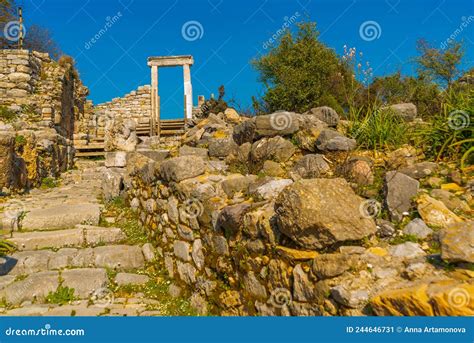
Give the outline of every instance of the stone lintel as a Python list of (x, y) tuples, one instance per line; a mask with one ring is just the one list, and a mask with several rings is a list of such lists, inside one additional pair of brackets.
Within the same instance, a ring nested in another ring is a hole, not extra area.
[(190, 55), (185, 55), (181, 56), (161, 56), (149, 57), (148, 60), (148, 66), (169, 67), (179, 66), (186, 65), (193, 65), (194, 61), (192, 56)]

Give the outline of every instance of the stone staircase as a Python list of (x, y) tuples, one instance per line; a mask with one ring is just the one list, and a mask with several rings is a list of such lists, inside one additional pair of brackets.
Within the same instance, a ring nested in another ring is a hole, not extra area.
[[(46, 190), (38, 189), (32, 191), (29, 195), (11, 199), (3, 205), (2, 219), (3, 229), (17, 247), (17, 251), (9, 256), (0, 258), (0, 315), (94, 316), (101, 315), (160, 315), (159, 311), (149, 309), (159, 305), (156, 300), (146, 298), (139, 294), (131, 298), (116, 298), (111, 286), (122, 285), (143, 285), (150, 279), (143, 271), (148, 263), (154, 259), (154, 252), (150, 244), (140, 245), (127, 244), (127, 235), (119, 228), (98, 226), (102, 207), (97, 199), (100, 194), (100, 184), (104, 169), (90, 162), (79, 164), (79, 169), (64, 174), (62, 184), (58, 187)], [(47, 302), (47, 296), (66, 288), (74, 289), (74, 299), (62, 305)]]

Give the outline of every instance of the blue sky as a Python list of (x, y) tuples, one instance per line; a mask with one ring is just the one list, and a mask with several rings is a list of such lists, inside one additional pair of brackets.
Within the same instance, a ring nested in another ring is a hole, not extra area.
[[(260, 94), (262, 90), (257, 74), (248, 62), (266, 52), (266, 44), (285, 24), (294, 29), (294, 22), (309, 19), (316, 22), (321, 33), (321, 40), (341, 54), (345, 44), (364, 52), (364, 61), (369, 61), (378, 76), (398, 70), (407, 73), (414, 72), (409, 60), (415, 55), (415, 41), (422, 37), (438, 45), (454, 34), (456, 40), (465, 39), (467, 52), (463, 68), (471, 68), (474, 64), (474, 12), (474, 2), (469, 0), (239, 0), (77, 0), (21, 0), (26, 24), (35, 23), (48, 27), (64, 52), (74, 57), (82, 79), (90, 89), (90, 98), (97, 104), (125, 94), (141, 85), (149, 83), (150, 75), (146, 62), (148, 56), (192, 54), (196, 64), (191, 68), (195, 103), (199, 94), (209, 97), (221, 84), (225, 84), (227, 96), (234, 98), (244, 107), (249, 106), (251, 96)], [(163, 117), (181, 117), (183, 112), (182, 68), (160, 69), (160, 91)], [(459, 33), (463, 20), (466, 25)], [(94, 36), (100, 37), (92, 43)], [(367, 26), (367, 31), (360, 29)]]

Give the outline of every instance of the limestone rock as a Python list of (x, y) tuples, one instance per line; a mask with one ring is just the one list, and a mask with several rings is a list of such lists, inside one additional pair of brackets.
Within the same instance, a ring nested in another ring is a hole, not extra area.
[(330, 167), (324, 158), (324, 156), (319, 154), (308, 154), (301, 158), (294, 166), (292, 170), (293, 175), (297, 178), (301, 178), (305, 179), (310, 178), (317, 178), (325, 175), (330, 171)]
[(419, 187), (419, 182), (416, 180), (404, 174), (394, 171), (389, 171), (385, 177), (385, 202), (390, 214), (392, 220), (401, 221), (404, 215), (407, 215), (412, 206), (412, 199), (417, 195)]
[(284, 162), (288, 161), (295, 152), (296, 148), (292, 143), (279, 136), (271, 138), (265, 138), (258, 141), (253, 144), (251, 149), (250, 156), (251, 160), (258, 163), (262, 163), (266, 160), (272, 160), (278, 162)]
[(344, 179), (310, 179), (299, 181), (284, 189), (276, 200), (275, 207), (280, 229), (283, 233), (302, 246), (311, 249), (318, 249), (333, 245), (334, 243), (352, 240), (359, 240), (376, 232), (376, 227), (372, 218), (365, 217), (361, 211), (362, 199), (356, 195)]
[(356, 266), (356, 258), (350, 255), (344, 254), (321, 254), (314, 258), (312, 266), (313, 272), (318, 278), (323, 279), (332, 278), (342, 274), (346, 271)]
[(143, 285), (147, 283), (149, 281), (149, 277), (145, 275), (142, 275), (130, 273), (118, 273), (115, 278), (115, 282), (116, 282), (118, 286), (129, 285)]
[(241, 123), (240, 124), (235, 126), (233, 130), (233, 138), (235, 142), (239, 145), (243, 145), (245, 143), (253, 143), (256, 133), (256, 127), (255, 120), (246, 120)]
[(160, 171), (161, 176), (168, 182), (172, 181), (179, 182), (183, 180), (195, 177), (201, 175), (205, 172), (205, 166), (204, 162), (201, 157), (193, 156), (183, 156), (169, 159), (165, 161), (161, 164)]
[(441, 230), (440, 234), (441, 254), (442, 259), (449, 262), (465, 262), (474, 263), (474, 221), (470, 221), (466, 222), (454, 223)]
[(213, 139), (209, 141), (209, 147), (208, 145), (209, 155), (211, 157), (215, 157), (222, 158), (227, 156), (236, 152), (238, 148), (238, 146), (234, 141), (232, 138), (224, 138), (222, 139)]
[(299, 124), (297, 114), (293, 112), (281, 111), (266, 115), (260, 115), (255, 118), (256, 132), (257, 136), (262, 137), (284, 136), (294, 134), (299, 128)]
[(318, 150), (326, 152), (329, 151), (350, 151), (356, 148), (356, 140), (347, 137), (334, 130), (326, 129), (321, 132), (316, 141), (316, 146)]
[(418, 243), (409, 242), (405, 242), (405, 243), (400, 244), (390, 247), (389, 251), (391, 255), (395, 257), (402, 258), (410, 259), (423, 256), (425, 255), (425, 252), (423, 251)]
[(424, 222), (429, 225), (435, 227), (446, 228), (450, 225), (456, 223), (462, 222), (462, 219), (448, 209), (442, 202), (431, 197), (423, 193), (417, 200), (418, 205), (417, 208), (420, 215)]
[(279, 180), (273, 180), (266, 183), (258, 187), (256, 191), (256, 194), (260, 197), (266, 200), (274, 199), (276, 197), (280, 194), (282, 190), (293, 183), (293, 181), (289, 179), (281, 179)]
[(322, 107), (318, 107), (314, 108), (304, 114), (315, 116), (318, 119), (326, 123), (331, 127), (335, 127), (338, 125), (339, 121), (339, 116), (335, 110), (330, 107), (326, 106), (320, 106)]
[(198, 156), (204, 159), (208, 159), (208, 150), (205, 148), (190, 147), (190, 146), (185, 145), (179, 148), (179, 156)]
[(411, 235), (421, 239), (424, 239), (429, 236), (433, 233), (433, 230), (428, 227), (424, 222), (422, 219), (416, 218), (411, 221), (411, 222), (407, 224), (403, 230), (403, 233), (407, 235)]
[(399, 103), (401, 104), (396, 104), (382, 108), (382, 110), (390, 111), (390, 112), (399, 117), (405, 121), (410, 122), (416, 119), (417, 115), (417, 106), (412, 103)]

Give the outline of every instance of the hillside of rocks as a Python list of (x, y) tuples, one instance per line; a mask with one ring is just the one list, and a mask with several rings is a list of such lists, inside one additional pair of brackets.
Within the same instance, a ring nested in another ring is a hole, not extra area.
[[(425, 160), (423, 152), (408, 144), (393, 152), (366, 151), (359, 148), (356, 141), (345, 134), (346, 122), (330, 107), (318, 107), (304, 114), (281, 112), (249, 118), (240, 115), (233, 109), (193, 121), (179, 144), (171, 146), (148, 139), (138, 143), (135, 152), (113, 151), (106, 154), (106, 178), (103, 185), (105, 199), (124, 198), (137, 215), (172, 281), (168, 291), (174, 296), (186, 296), (199, 314), (240, 315), (474, 315), (474, 260), (473, 183), (472, 170), (459, 170), (454, 163), (436, 163)], [(407, 106), (403, 105), (399, 115), (404, 117)]]

